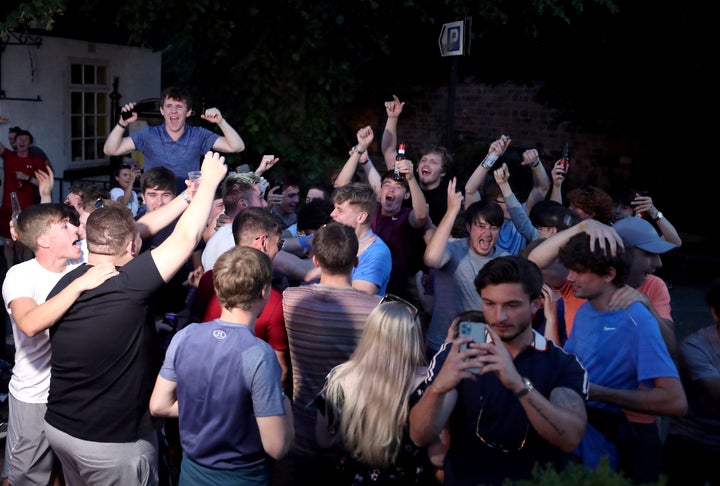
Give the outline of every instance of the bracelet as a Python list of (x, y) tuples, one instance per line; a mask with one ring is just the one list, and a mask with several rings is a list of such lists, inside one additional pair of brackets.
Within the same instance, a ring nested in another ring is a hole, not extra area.
[(540, 163), (540, 161), (537, 161), (529, 166), (532, 168), (533, 168), (537, 167)]
[(122, 123), (118, 122), (117, 125), (124, 129), (127, 129), (129, 125), (123, 125)]
[(365, 165), (370, 161), (369, 157), (365, 162), (359, 162), (360, 165)]
[(182, 194), (182, 196), (186, 203), (189, 204), (191, 203), (191, 199), (187, 196), (186, 191), (183, 191)]
[(360, 155), (364, 154), (366, 151), (367, 150), (360, 151), (362, 150), (359, 150), (357, 145), (356, 144), (353, 148), (352, 146), (352, 151)]

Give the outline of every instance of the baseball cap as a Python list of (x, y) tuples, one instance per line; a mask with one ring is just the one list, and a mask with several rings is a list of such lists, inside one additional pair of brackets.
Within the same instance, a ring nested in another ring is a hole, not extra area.
[(613, 227), (624, 241), (626, 245), (634, 246), (651, 253), (661, 254), (676, 248), (676, 245), (661, 238), (654, 227), (647, 221), (639, 217), (628, 216), (614, 223)]

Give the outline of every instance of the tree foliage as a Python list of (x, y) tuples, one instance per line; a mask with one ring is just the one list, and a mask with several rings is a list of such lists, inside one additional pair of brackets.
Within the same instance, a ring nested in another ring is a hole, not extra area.
[[(508, 79), (532, 79), (552, 73), (545, 66), (567, 65), (568, 58), (558, 51), (557, 59), (543, 58), (539, 53), (548, 46), (562, 49), (562, 34), (570, 36), (575, 25), (592, 25), (586, 18), (611, 20), (619, 7), (611, 0), (537, 0), (529, 2), (490, 0), (467, 0), (459, 3), (448, 0), (361, 0), (353, 3), (333, 0), (268, 0), (252, 2), (228, 2), (224, 0), (128, 0), (111, 4), (97, 0), (26, 0), (0, 6), (0, 32), (25, 28), (32, 21), (58, 35), (70, 36), (85, 35), (101, 40), (111, 34), (111, 41), (147, 47), (163, 52), (163, 85), (186, 84), (196, 93), (197, 103), (218, 107), (248, 142), (248, 150), (240, 157), (253, 167), (261, 153), (281, 154), (284, 169), (296, 168), (304, 178), (324, 176), (343, 161), (346, 148), (354, 144), (355, 132), (361, 120), (379, 128), (384, 118), (381, 103), (395, 93), (409, 93), (413, 86), (446, 83), (447, 67), (438, 53), (438, 36), (441, 23), (472, 17), (471, 55), (463, 60), (461, 75), (485, 82), (499, 82)], [(562, 106), (568, 85), (560, 76), (545, 94), (547, 101)], [(567, 113), (584, 110), (577, 103), (569, 102)]]

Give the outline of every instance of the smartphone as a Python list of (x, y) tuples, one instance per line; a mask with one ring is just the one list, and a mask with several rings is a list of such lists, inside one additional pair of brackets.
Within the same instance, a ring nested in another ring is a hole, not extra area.
[(130, 118), (133, 114), (132, 110), (128, 111), (125, 111), (121, 112), (121, 118), (124, 120), (126, 120)]
[[(646, 190), (641, 190), (638, 194), (637, 192), (635, 198), (640, 197), (645, 197), (649, 195), (649, 192)], [(640, 211), (635, 212), (635, 217), (639, 218), (643, 218), (644, 216), (644, 212)]]
[[(459, 337), (470, 337), (476, 343), (484, 343), (486, 340), (486, 324), (482, 322), (462, 321), (459, 325)], [(480, 368), (471, 368), (467, 370), (476, 374), (480, 372)], [(467, 348), (467, 344), (462, 344), (459, 349), (461, 352)]]

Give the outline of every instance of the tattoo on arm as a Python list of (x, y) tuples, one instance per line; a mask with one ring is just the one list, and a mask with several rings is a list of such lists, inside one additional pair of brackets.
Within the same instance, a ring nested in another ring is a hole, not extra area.
[(544, 414), (542, 409), (531, 397), (528, 402), (543, 419), (560, 435), (564, 435), (564, 430), (558, 427), (558, 425), (553, 422), (551, 418)]
[[(551, 393), (550, 398), (550, 402), (554, 405), (573, 415), (582, 416), (586, 416), (585, 406), (585, 402), (579, 394), (568, 388), (560, 387), (554, 389)], [(528, 402), (547, 423), (560, 435), (565, 435), (565, 430), (544, 413), (540, 405), (534, 399), (529, 399)]]

